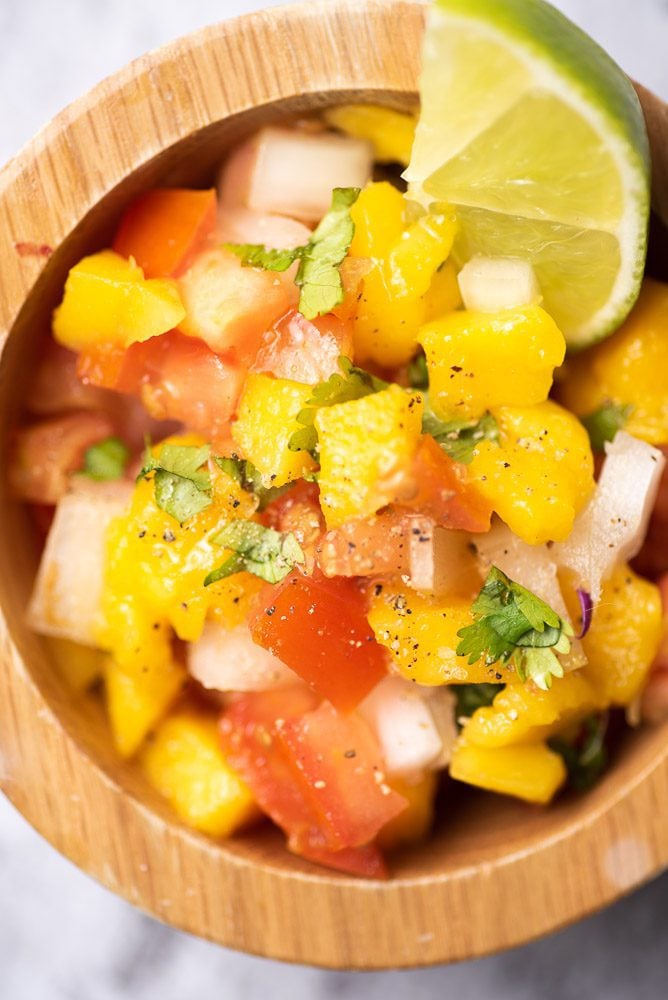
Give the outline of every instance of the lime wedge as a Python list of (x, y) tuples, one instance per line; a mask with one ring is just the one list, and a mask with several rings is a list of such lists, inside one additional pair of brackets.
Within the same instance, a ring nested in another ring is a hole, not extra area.
[(547, 308), (564, 333), (571, 349), (579, 349), (606, 336), (622, 323), (637, 297), (644, 267), (649, 209), (649, 148), (642, 110), (630, 81), (601, 48), (544, 0), (436, 0), (430, 11), (425, 43), (421, 87), (422, 108), (407, 176), (410, 196), (426, 206), (436, 201), (454, 204), (461, 224), (454, 257), (462, 263), (474, 255), (520, 257), (533, 263)]

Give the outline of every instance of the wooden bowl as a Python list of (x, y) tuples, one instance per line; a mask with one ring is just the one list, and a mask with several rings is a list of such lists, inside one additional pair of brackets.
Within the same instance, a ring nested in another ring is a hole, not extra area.
[[(219, 844), (184, 827), (132, 766), (115, 757), (102, 710), (93, 699), (73, 697), (54, 672), (40, 640), (25, 628), (24, 611), (36, 564), (36, 546), (23, 510), (4, 495), (0, 525), (0, 637), (0, 786), (23, 814), (62, 854), (107, 886), (163, 921), (234, 948), (282, 959), (339, 968), (410, 967), (477, 956), (516, 945), (585, 916), (657, 873), (668, 861), (668, 733), (664, 728), (628, 735), (604, 781), (585, 797), (564, 797), (546, 811), (452, 786), (444, 795), (437, 833), (427, 844), (396, 859), (392, 881), (371, 884), (321, 870), (284, 852), (281, 835), (266, 828)], [(206, 181), (228, 146), (260, 124), (345, 101), (370, 101), (401, 107), (415, 99), (424, 11), (420, 4), (380, 0), (309, 3), (265, 12), (208, 28), (133, 63), (58, 116), (0, 175), (0, 256), (2, 260), (0, 398), (2, 426), (8, 428), (16, 418), (37, 347), (70, 266), (87, 251), (105, 246), (124, 205), (140, 190), (158, 184)], [(658, 164), (667, 110), (646, 93)]]

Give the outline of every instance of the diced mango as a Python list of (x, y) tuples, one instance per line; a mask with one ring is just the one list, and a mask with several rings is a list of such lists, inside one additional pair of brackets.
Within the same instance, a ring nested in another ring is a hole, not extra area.
[(326, 110), (323, 116), (328, 124), (354, 137), (370, 141), (374, 149), (374, 159), (379, 162), (397, 162), (407, 167), (410, 157), (415, 134), (416, 120), (415, 115), (376, 105), (344, 105)]
[(408, 807), (381, 829), (376, 839), (379, 846), (387, 851), (406, 845), (416, 844), (424, 840), (430, 832), (434, 821), (434, 810), (435, 798), (438, 787), (438, 776), (436, 772), (428, 772), (418, 783), (412, 784), (400, 779), (393, 779), (390, 786), (407, 800)]
[(549, 691), (540, 690), (531, 683), (508, 686), (496, 696), (491, 706), (479, 708), (465, 725), (465, 738), (467, 743), (490, 748), (529, 743), (545, 740), (560, 732), (569, 724), (585, 717), (603, 706), (601, 697), (582, 673), (578, 671), (569, 673), (560, 679), (555, 679)]
[(53, 330), (55, 339), (64, 346), (76, 351), (101, 343), (118, 345), (124, 347), (167, 332), (177, 326), (186, 315), (175, 281), (167, 279), (144, 279), (143, 271), (131, 259), (127, 260), (111, 250), (106, 250), (83, 259), (69, 271), (63, 301), (54, 313)]
[(500, 443), (482, 440), (469, 467), (469, 477), (493, 508), (514, 533), (530, 544), (540, 544), (551, 540), (562, 541), (570, 534), (575, 517), (583, 508), (594, 490), (593, 458), (587, 433), (577, 418), (553, 402), (549, 401), (532, 407), (518, 408), (503, 407), (493, 411), (500, 430)]
[(147, 666), (143, 671), (128, 673), (113, 659), (109, 657), (105, 671), (106, 701), (115, 747), (122, 756), (131, 757), (139, 748), (147, 735), (165, 715), (183, 689), (187, 676), (185, 668), (171, 659), (152, 666)]
[(313, 391), (311, 386), (285, 379), (277, 379), (265, 374), (249, 374), (239, 405), (237, 421), (232, 425), (232, 435), (244, 458), (248, 459), (258, 470), (266, 487), (277, 487), (298, 479), (316, 467), (309, 453), (302, 451), (290, 451), (288, 444), (292, 435), (303, 426), (297, 422), (297, 415), (305, 406)]
[(182, 710), (165, 719), (141, 755), (141, 766), (149, 781), (171, 804), (180, 817), (192, 828), (215, 837), (227, 837), (259, 815), (250, 791), (240, 777), (231, 769), (222, 752), (215, 718), (191, 710)]
[(512, 669), (496, 664), (490, 668), (482, 660), (470, 665), (465, 657), (455, 655), (455, 650), (460, 641), (457, 632), (472, 623), (471, 606), (472, 599), (453, 595), (441, 598), (422, 595), (405, 586), (389, 584), (376, 585), (372, 592), (371, 603), (368, 619), (378, 642), (385, 646), (391, 654), (398, 672), (407, 679), (426, 686), (475, 683), (506, 683), (517, 677)]
[(637, 303), (627, 320), (617, 332), (600, 344), (569, 360), (564, 378), (559, 387), (560, 399), (579, 416), (588, 416), (605, 404), (611, 402), (632, 407), (625, 429), (631, 434), (656, 445), (668, 444), (668, 394), (666, 390), (666, 372), (668, 368), (668, 286), (646, 278)]
[(519, 798), (531, 803), (548, 804), (566, 779), (567, 773), (563, 759), (544, 744), (495, 748), (481, 747), (469, 743), (461, 736), (454, 749), (450, 765), (450, 774), (455, 779), (490, 791)]
[(400, 237), (404, 229), (404, 220), (405, 200), (399, 191), (388, 182), (371, 183), (360, 193), (359, 197), (351, 209), (350, 214), (356, 230), (349, 251), (351, 257), (369, 258), (376, 260), (385, 258)]
[(461, 308), (462, 302), (455, 266), (451, 261), (447, 261), (439, 267), (424, 298), (425, 320), (428, 323)]
[(347, 521), (369, 516), (396, 499), (401, 489), (403, 474), (409, 470), (420, 439), (423, 404), (420, 393), (409, 394), (396, 385), (360, 399), (321, 408), (314, 421), (318, 431), (321, 470), (319, 480), (321, 505), (328, 528), (335, 528)]
[(71, 689), (80, 692), (85, 691), (101, 678), (105, 665), (105, 653), (101, 650), (60, 638), (49, 637), (44, 640), (59, 672)]
[(540, 403), (547, 399), (552, 384), (554, 368), (562, 363), (565, 355), (565, 339), (551, 318), (540, 306), (533, 305), (495, 313), (461, 311), (439, 318), (421, 329), (419, 339), (425, 351), (430, 381), (430, 404), (437, 414), (445, 419), (477, 419), (490, 409), (522, 403), (525, 407)]
[[(156, 505), (154, 481), (143, 479), (136, 485), (129, 511), (111, 524), (108, 536), (103, 608), (106, 626), (99, 638), (101, 647), (112, 651), (117, 662), (127, 674), (140, 673), (145, 669), (171, 663), (171, 628), (183, 641), (195, 641), (200, 637), (207, 614), (219, 607), (221, 616), (236, 625), (235, 608), (243, 609), (246, 596), (257, 592), (257, 581), (248, 574), (239, 574), (205, 588), (204, 579), (223, 559), (225, 551), (212, 540), (228, 520), (253, 517), (256, 506), (255, 499), (221, 471), (214, 468), (212, 475), (212, 504), (182, 525)], [(191, 435), (169, 438), (171, 444), (201, 444), (201, 440)]]
[[(581, 642), (588, 660), (584, 673), (606, 703), (618, 706), (628, 706), (641, 691), (660, 645), (662, 634), (662, 609), (659, 589), (633, 572), (627, 565), (621, 565), (604, 583), (600, 601), (595, 606), (591, 629)], [(574, 603), (575, 592), (573, 588), (564, 588), (565, 595)], [(574, 616), (577, 612), (572, 605), (568, 608)]]

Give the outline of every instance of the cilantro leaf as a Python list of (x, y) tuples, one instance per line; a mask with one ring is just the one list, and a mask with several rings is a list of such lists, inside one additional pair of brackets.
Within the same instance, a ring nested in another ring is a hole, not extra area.
[(536, 685), (544, 690), (549, 689), (553, 677), (563, 677), (563, 667), (556, 654), (570, 652), (570, 638), (573, 634), (572, 627), (542, 600), (525, 588), (511, 580), (493, 565), (478, 596), (472, 606), (473, 624), (458, 631), (460, 641), (456, 653), (467, 657), (471, 665), (482, 657), (488, 667), (497, 662), (508, 663), (512, 661), (521, 680), (532, 679)]
[(411, 361), (408, 366), (408, 380), (411, 387), (423, 390), (427, 390), (429, 386), (429, 378), (426, 357), (423, 351), (420, 351)]
[(605, 443), (613, 441), (618, 431), (625, 427), (634, 409), (632, 405), (618, 404), (611, 401), (605, 403), (594, 412), (580, 420), (589, 434), (591, 446), (594, 451), (603, 452)]
[(150, 473), (154, 473), (155, 497), (158, 507), (182, 523), (204, 510), (211, 504), (211, 480), (208, 470), (202, 467), (208, 460), (211, 451), (208, 445), (199, 446), (174, 445), (164, 444), (156, 459), (147, 446), (143, 467), (138, 478), (146, 478)]
[(84, 454), (84, 464), (80, 474), (84, 475), (93, 480), (99, 482), (117, 480), (122, 478), (129, 456), (129, 451), (125, 444), (117, 437), (110, 437), (89, 447)]
[(578, 791), (586, 791), (594, 785), (601, 775), (608, 763), (608, 753), (606, 743), (609, 717), (607, 713), (600, 715), (593, 715), (584, 720), (574, 741), (568, 741), (560, 737), (549, 740), (550, 747), (562, 756), (567, 767), (569, 784)]
[(296, 565), (304, 563), (305, 559), (302, 549), (293, 533), (281, 533), (252, 521), (238, 520), (230, 523), (213, 539), (214, 543), (231, 550), (233, 554), (207, 576), (204, 582), (205, 587), (229, 576), (244, 570), (272, 584), (278, 583), (288, 575)]
[(455, 461), (468, 465), (473, 459), (475, 449), (481, 441), (486, 440), (498, 443), (499, 439), (499, 430), (497, 422), (491, 414), (487, 413), (477, 421), (442, 421), (435, 414), (429, 405), (426, 394), (422, 428), (423, 433), (433, 436), (442, 449)]
[(359, 399), (387, 388), (390, 384), (355, 366), (346, 357), (339, 357), (339, 364), (342, 374), (335, 373), (325, 381), (313, 387), (311, 397), (306, 401), (306, 405), (297, 415), (297, 422), (304, 426), (293, 433), (289, 439), (288, 446), (291, 451), (307, 451), (316, 458), (318, 439), (317, 430), (314, 424), (318, 409)]
[(299, 261), (295, 283), (300, 289), (299, 311), (309, 320), (329, 312), (343, 301), (344, 295), (343, 285), (339, 269), (350, 247), (354, 234), (354, 224), (349, 211), (361, 193), (359, 188), (334, 188), (331, 206), (312, 235), (307, 244), (293, 249), (271, 249), (259, 244), (225, 244), (226, 248), (240, 258), (244, 266), (253, 266), (276, 272), (285, 272), (295, 261)]
[(290, 483), (277, 487), (265, 487), (262, 483), (261, 475), (255, 466), (250, 462), (233, 455), (229, 457), (214, 456), (214, 460), (219, 467), (223, 471), (239, 484), (245, 491), (253, 494), (258, 499), (258, 509), (261, 513), (269, 504), (291, 488), (294, 484)]
[(478, 708), (490, 706), (498, 693), (503, 690), (504, 684), (479, 683), (481, 684), (474, 684), (453, 685), (451, 689), (456, 699), (455, 718), (459, 727), (459, 720), (473, 715)]

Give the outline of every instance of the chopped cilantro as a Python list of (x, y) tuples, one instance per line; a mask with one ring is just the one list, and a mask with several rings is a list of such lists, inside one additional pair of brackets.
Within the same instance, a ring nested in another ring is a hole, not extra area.
[(489, 667), (497, 662), (506, 663), (512, 661), (521, 680), (531, 679), (542, 690), (549, 690), (553, 676), (563, 677), (563, 668), (556, 653), (567, 654), (570, 650), (570, 638), (573, 634), (572, 628), (543, 601), (525, 588), (511, 580), (494, 565), (472, 607), (475, 623), (460, 630), (457, 634), (461, 640), (456, 651), (458, 655), (467, 656), (470, 664), (476, 663), (482, 656)]
[(88, 448), (84, 455), (84, 463), (81, 473), (91, 479), (98, 482), (118, 480), (122, 478), (129, 456), (129, 451), (125, 444), (118, 437), (110, 437)]
[(143, 467), (138, 478), (144, 478), (154, 472), (155, 498), (158, 506), (181, 523), (201, 512), (211, 504), (211, 480), (208, 470), (201, 467), (208, 461), (210, 450), (209, 445), (193, 446), (163, 444), (156, 459), (147, 446)]
[(503, 688), (502, 684), (481, 683), (475, 684), (452, 685), (451, 689), (456, 699), (456, 720), (471, 717), (478, 708), (490, 706), (496, 696)]
[(426, 393), (422, 427), (423, 433), (433, 436), (442, 449), (455, 461), (468, 465), (473, 459), (475, 449), (481, 441), (487, 440), (497, 444), (499, 439), (499, 430), (497, 422), (491, 414), (487, 413), (477, 421), (442, 421), (434, 413), (429, 404)]
[(361, 192), (359, 188), (334, 188), (331, 207), (314, 232), (306, 245), (289, 250), (278, 250), (255, 244), (226, 244), (226, 248), (237, 255), (245, 266), (261, 267), (267, 270), (282, 272), (288, 269), (294, 261), (300, 261), (295, 282), (301, 290), (298, 310), (309, 320), (329, 312), (343, 301), (344, 291), (339, 268), (349, 250), (354, 234), (354, 225), (349, 211)]
[(319, 409), (340, 403), (353, 401), (388, 388), (388, 383), (353, 365), (349, 359), (341, 357), (338, 364), (343, 374), (334, 373), (324, 382), (313, 387), (312, 393), (305, 406), (297, 415), (297, 422), (304, 426), (293, 433), (289, 439), (288, 446), (291, 451), (307, 451), (316, 458), (318, 436), (314, 421)]
[(258, 499), (258, 511), (263, 512), (269, 504), (292, 487), (294, 483), (289, 483), (279, 487), (265, 487), (262, 483), (261, 474), (251, 462), (241, 459), (237, 456), (227, 457), (216, 456), (214, 460), (218, 466), (247, 492), (251, 493)]
[(293, 533), (281, 533), (252, 521), (238, 520), (230, 523), (213, 539), (214, 543), (231, 550), (233, 554), (207, 576), (203, 586), (208, 586), (218, 581), (241, 571), (246, 571), (272, 584), (278, 583), (288, 575), (297, 564), (303, 564), (305, 560), (303, 551)]
[(618, 404), (610, 401), (605, 403), (595, 411), (581, 420), (589, 435), (592, 449), (598, 452), (603, 452), (605, 443), (613, 441), (618, 431), (624, 428), (634, 409), (631, 405)]
[(594, 785), (607, 766), (608, 758), (606, 739), (609, 718), (607, 714), (593, 715), (584, 720), (574, 740), (569, 742), (561, 737), (549, 740), (550, 747), (562, 756), (567, 767), (569, 784), (578, 791), (586, 791)]
[(408, 380), (411, 387), (422, 390), (427, 390), (429, 386), (429, 378), (426, 357), (423, 351), (420, 351), (411, 361), (408, 366)]

